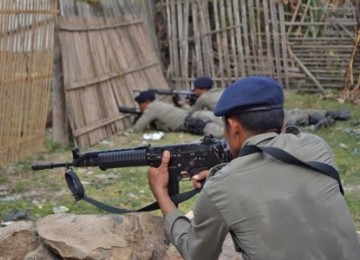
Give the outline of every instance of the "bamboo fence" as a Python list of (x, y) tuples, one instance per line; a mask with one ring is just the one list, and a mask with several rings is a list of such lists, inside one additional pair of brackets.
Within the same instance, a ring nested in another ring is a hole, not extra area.
[[(296, 88), (304, 90), (314, 90), (326, 93), (333, 89), (341, 89), (344, 85), (347, 67), (352, 55), (357, 27), (357, 16), (360, 15), (357, 10), (352, 1), (348, 0), (341, 3), (341, 5), (333, 4), (329, 1), (325, 1), (322, 5), (313, 5), (313, 1), (309, 0), (299, 2), (284, 14), (288, 17), (292, 17), (284, 22), (286, 29), (289, 54), (291, 61), (289, 66), (293, 67), (291, 78), (291, 85)], [(360, 67), (360, 60), (358, 57), (355, 63)], [(359, 75), (360, 69), (355, 74)]]
[(166, 17), (167, 24), (166, 33), (162, 34), (164, 42), (169, 45), (169, 63), (166, 76), (174, 88), (190, 89), (195, 77), (203, 75), (211, 76), (219, 87), (223, 87), (242, 76), (249, 75), (264, 75), (278, 78), (284, 85), (288, 87), (287, 56), (286, 33), (283, 21), (283, 6), (275, 1), (266, 0), (262, 1), (258, 0), (212, 0), (206, 1), (198, 0), (194, 1), (186, 0), (164, 0), (159, 2), (156, 11)]
[(0, 166), (10, 162), (15, 162), (40, 151), (46, 134), (45, 126), (48, 110), (52, 73), (53, 49), (53, 40), (55, 17), (58, 13), (56, 0), (0, 0), (0, 7)]
[(157, 41), (154, 24), (153, 9), (153, 3), (155, 0), (86, 0), (59, 0), (60, 7), (60, 17), (83, 17), (87, 18), (94, 17), (113, 18), (117, 18), (125, 16), (141, 17), (144, 21), (145, 26), (151, 38), (153, 46), (158, 53), (158, 48)]
[[(210, 0), (206, 1), (174, 0), (163, 0), (158, 2), (155, 12), (167, 22), (167, 28), (157, 25), (157, 31), (161, 49), (167, 50), (161, 56), (166, 67), (166, 77), (170, 82), (172, 87), (182, 89), (190, 89), (194, 78), (201, 75), (207, 75), (214, 78), (218, 86), (223, 87), (237, 78), (247, 75), (265, 75), (278, 78), (286, 88), (308, 91), (315, 91), (325, 93), (332, 89), (339, 89), (343, 87), (345, 72), (352, 53), (356, 31), (356, 17), (359, 15), (353, 1), (347, 0), (342, 1), (328, 0), (317, 1), (307, 0), (276, 1), (272, 0)], [(360, 58), (356, 57), (355, 64), (359, 62)]]

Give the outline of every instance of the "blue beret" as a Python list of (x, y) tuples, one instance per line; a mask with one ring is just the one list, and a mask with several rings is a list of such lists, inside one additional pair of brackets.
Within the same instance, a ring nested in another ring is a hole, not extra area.
[(155, 99), (155, 95), (153, 91), (141, 91), (139, 95), (135, 97), (135, 101), (140, 104), (141, 103), (142, 103), (149, 100), (152, 101)]
[(248, 76), (250, 77), (245, 77), (233, 83), (226, 88), (220, 98), (214, 111), (215, 116), (221, 116), (249, 111), (269, 110), (283, 107), (284, 97), (283, 89), (279, 82), (269, 77), (257, 76)]
[(212, 88), (213, 82), (211, 78), (207, 77), (199, 77), (195, 79), (194, 84), (194, 88), (204, 88), (208, 89)]

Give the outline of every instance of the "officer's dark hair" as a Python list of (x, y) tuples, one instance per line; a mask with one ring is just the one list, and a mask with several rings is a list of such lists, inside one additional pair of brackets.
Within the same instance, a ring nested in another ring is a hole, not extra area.
[[(241, 123), (243, 127), (254, 134), (259, 134), (267, 132), (275, 132), (280, 133), (283, 126), (284, 120), (284, 111), (281, 107), (277, 109), (268, 110), (254, 111), (235, 113), (231, 114)], [(228, 123), (227, 119), (228, 119), (230, 115), (226, 115), (225, 118), (225, 124), (228, 129)]]

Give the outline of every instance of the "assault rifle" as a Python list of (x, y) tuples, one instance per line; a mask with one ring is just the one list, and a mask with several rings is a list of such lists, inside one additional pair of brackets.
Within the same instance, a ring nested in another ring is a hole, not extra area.
[[(169, 174), (169, 183), (168, 187), (169, 195), (173, 198), (179, 194), (179, 182), (185, 178), (189, 178), (203, 170), (207, 170), (218, 164), (231, 161), (232, 157), (226, 141), (223, 139), (216, 139), (211, 135), (207, 135), (200, 141), (187, 144), (181, 144), (152, 147), (151, 145), (113, 150), (98, 151), (82, 153), (77, 149), (72, 150), (73, 161), (69, 162), (60, 163), (38, 164), (36, 163), (32, 165), (32, 170), (41, 170), (62, 167), (66, 167), (65, 177), (68, 185), (77, 200), (83, 199), (84, 193), (82, 186), (76, 175), (70, 167), (98, 167), (104, 171), (108, 169), (115, 168), (139, 166), (148, 166), (157, 167), (160, 165), (163, 152), (166, 150), (170, 151)], [(93, 201), (85, 200), (99, 207), (99, 206), (93, 203), (94, 199), (89, 199)], [(121, 213), (130, 212), (128, 210), (116, 213)], [(173, 201), (177, 204), (183, 201)]]
[[(133, 126), (141, 116), (142, 114), (142, 112), (138, 110), (134, 107), (135, 108), (131, 107), (119, 106), (118, 108), (121, 113), (136, 115), (135, 116), (133, 120)], [(155, 122), (153, 121), (149, 124), (152, 129), (156, 129), (157, 128)]]
[(197, 97), (192, 91), (182, 90), (172, 90), (154, 89), (147, 89), (150, 91), (154, 92), (155, 94), (162, 95), (170, 95), (172, 96), (172, 100), (175, 105), (179, 107), (180, 106), (179, 101), (182, 99), (181, 96), (185, 96), (185, 100), (187, 100), (188, 101), (190, 106), (194, 105), (197, 99)]
[(141, 117), (142, 114), (143, 113), (135, 108), (122, 106), (118, 106), (119, 112), (127, 114), (131, 114), (135, 116), (133, 122), (133, 124), (135, 124), (137, 120)]

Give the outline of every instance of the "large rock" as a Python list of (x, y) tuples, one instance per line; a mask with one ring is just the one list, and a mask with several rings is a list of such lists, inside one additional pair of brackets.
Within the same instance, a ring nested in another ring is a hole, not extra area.
[(58, 214), (50, 215), (34, 223), (30, 221), (18, 221), (6, 227), (0, 228), (0, 259), (4, 259), (9, 260), (14, 259), (44, 259), (48, 260), (63, 259), (152, 259), (181, 259), (177, 252), (169, 251), (169, 240), (165, 237), (163, 218), (144, 213), (136, 213), (138, 214), (116, 215), (84, 215)]
[(0, 259), (24, 259), (27, 253), (32, 251), (37, 248), (39, 244), (36, 239), (36, 235), (34, 225), (32, 222), (18, 221), (15, 226), (14, 224), (4, 228), (0, 228)]
[(78, 259), (116, 259), (120, 256), (124, 259), (162, 259), (166, 252), (170, 242), (166, 239), (163, 227), (163, 219), (149, 214), (110, 215), (77, 215), (63, 214), (61, 215), (50, 215), (41, 220), (36, 223), (38, 235), (46, 246), (58, 254), (65, 258)]
[[(123, 215), (88, 215), (56, 214), (50, 215), (35, 222), (29, 221), (17, 221), (10, 225), (0, 229), (0, 260), (16, 260), (20, 259), (33, 260), (87, 259), (85, 260), (98, 259), (126, 260), (129, 259), (151, 259), (178, 260), (182, 259), (175, 247), (171, 245), (165, 234), (163, 218), (146, 213), (134, 213)], [(241, 259), (238, 253), (235, 254), (230, 236), (228, 236), (223, 247), (223, 252), (218, 260), (237, 260)]]

